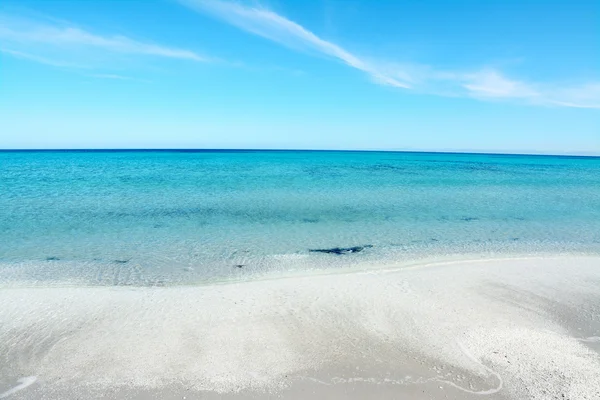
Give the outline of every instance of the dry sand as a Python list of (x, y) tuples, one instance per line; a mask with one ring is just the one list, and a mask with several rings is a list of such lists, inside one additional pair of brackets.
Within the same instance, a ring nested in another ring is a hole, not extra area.
[(17, 399), (218, 399), (274, 398), (435, 399), (600, 399), (600, 257), (585, 256), (546, 257), (444, 262), (408, 268), (300, 277), (211, 286), (156, 288), (56, 288), (0, 287), (0, 398)]

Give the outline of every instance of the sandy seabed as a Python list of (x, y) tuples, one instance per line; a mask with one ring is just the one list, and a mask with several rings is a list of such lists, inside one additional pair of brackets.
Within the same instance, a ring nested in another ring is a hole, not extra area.
[(450, 261), (407, 268), (392, 268), (349, 273), (297, 277), (208, 286), (152, 288), (94, 287), (0, 287), (0, 399), (256, 399), (260, 398), (313, 399), (600, 399), (600, 256), (549, 256), (480, 260)]

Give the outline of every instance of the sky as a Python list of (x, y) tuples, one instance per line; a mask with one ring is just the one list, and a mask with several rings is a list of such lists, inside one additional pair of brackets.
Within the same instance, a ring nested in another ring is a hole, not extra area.
[(596, 0), (338, 0), (3, 0), (0, 4), (0, 148), (264, 148), (464, 151), (571, 154), (600, 154), (600, 3)]

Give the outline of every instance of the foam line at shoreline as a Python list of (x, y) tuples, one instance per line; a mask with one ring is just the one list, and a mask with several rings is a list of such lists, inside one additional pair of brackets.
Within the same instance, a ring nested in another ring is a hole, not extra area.
[(442, 258), (436, 257), (432, 259), (427, 258), (419, 259), (411, 259), (400, 262), (394, 262), (373, 266), (366, 263), (350, 268), (312, 269), (308, 271), (276, 272), (260, 276), (247, 276), (247, 279), (220, 279), (204, 281), (193, 283), (182, 283), (160, 286), (114, 285), (91, 285), (84, 282), (69, 282), (51, 281), (46, 285), (40, 285), (25, 281), (0, 282), (0, 289), (23, 288), (72, 288), (76, 287), (99, 288), (106, 287), (128, 289), (156, 289), (217, 286), (224, 285), (233, 285), (256, 282), (309, 278), (316, 276), (322, 276), (356, 274), (382, 274), (393, 273), (406, 270), (463, 264), (507, 261), (560, 259), (573, 257), (582, 258), (600, 258), (600, 254), (590, 253), (542, 253), (533, 255), (513, 254), (494, 256), (483, 255), (466, 257), (457, 254)]

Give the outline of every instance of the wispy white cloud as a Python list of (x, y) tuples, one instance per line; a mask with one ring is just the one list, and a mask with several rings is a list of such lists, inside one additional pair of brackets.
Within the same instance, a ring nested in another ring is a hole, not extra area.
[(128, 76), (110, 73), (97, 73), (95, 74), (86, 74), (85, 76), (93, 78), (120, 81), (131, 81), (145, 83), (151, 83), (151, 81), (143, 79), (136, 78)]
[(57, 67), (76, 68), (85, 68), (85, 66), (78, 64), (69, 63), (51, 59), (44, 57), (35, 55), (20, 51), (0, 47), (0, 53), (22, 59), (32, 61), (39, 63)]
[(355, 54), (339, 45), (324, 39), (295, 22), (259, 5), (252, 6), (226, 0), (179, 0), (180, 3), (194, 10), (217, 18), (250, 33), (267, 39), (292, 49), (320, 54), (338, 60), (351, 67), (364, 72), (377, 84), (411, 90), (418, 92), (446, 96), (469, 97), (485, 100), (511, 100), (528, 104), (588, 108), (600, 108), (600, 82), (565, 87), (555, 84), (528, 82), (507, 77), (500, 71), (489, 67), (472, 69), (464, 71), (443, 71), (430, 66), (408, 63), (398, 63), (377, 61)]
[(490, 69), (486, 69), (475, 73), (463, 75), (462, 78), (465, 82), (463, 86), (475, 97), (504, 98), (535, 98), (540, 96), (540, 93), (535, 90), (526, 83), (508, 79), (496, 70)]
[(386, 85), (403, 88), (409, 88), (408, 84), (393, 76), (385, 73), (369, 63), (338, 45), (323, 39), (296, 23), (265, 8), (247, 7), (237, 3), (214, 0), (180, 0), (182, 4), (198, 11), (210, 14), (244, 30), (294, 49), (309, 51), (314, 51), (341, 61), (349, 66), (367, 73), (374, 81)]
[(600, 82), (595, 82), (556, 90), (557, 94), (554, 103), (558, 105), (573, 107), (588, 108), (600, 108)]
[(89, 76), (91, 77), (103, 79), (120, 80), (131, 80), (134, 79), (126, 76), (125, 76), (114, 74), (90, 74)]
[(184, 60), (198, 62), (205, 62), (210, 60), (190, 50), (175, 48), (137, 40), (121, 35), (102, 35), (90, 32), (74, 26), (54, 21), (41, 21), (21, 18), (10, 15), (0, 14), (0, 40), (2, 44), (2, 52), (8, 55), (59, 67), (89, 67), (101, 60), (110, 59), (111, 55), (142, 56)]
[(491, 69), (485, 69), (476, 73), (463, 75), (458, 79), (462, 81), (462, 86), (466, 89), (467, 95), (475, 98), (493, 100), (511, 99), (537, 105), (582, 108), (600, 108), (600, 82), (588, 83), (576, 86), (564, 85), (564, 86), (552, 83), (543, 83), (527, 82), (511, 79), (505, 76), (501, 72)]
[[(39, 63), (56, 67), (75, 69), (82, 71), (90, 70), (90, 67), (80, 64), (75, 64), (57, 61), (34, 55), (0, 47), (0, 54), (5, 54), (17, 58), (33, 61)], [(101, 79), (119, 80), (128, 81), (135, 81), (148, 83), (148, 80), (140, 79), (122, 75), (111, 73), (87, 73), (82, 73), (83, 76)]]

